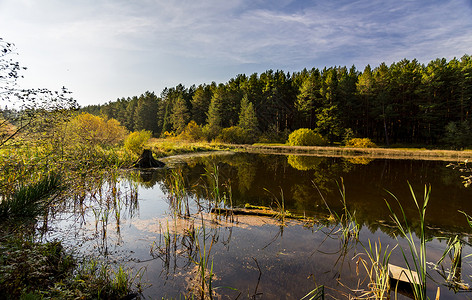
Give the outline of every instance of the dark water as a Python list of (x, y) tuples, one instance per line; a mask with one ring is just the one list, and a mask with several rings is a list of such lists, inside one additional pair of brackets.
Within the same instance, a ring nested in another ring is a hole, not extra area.
[[(238, 153), (232, 154), (181, 158), (168, 162), (174, 168), (148, 173), (131, 172), (124, 175), (119, 183), (105, 183), (99, 192), (90, 192), (80, 204), (71, 205), (55, 224), (56, 230), (53, 236), (67, 240), (71, 246), (85, 253), (99, 254), (109, 260), (124, 263), (144, 273), (141, 282), (148, 285), (143, 295), (156, 300), (162, 297), (177, 298), (197, 290), (196, 264), (204, 256), (208, 261), (207, 268), (213, 267), (212, 287), (216, 289), (216, 296), (225, 299), (284, 299), (299, 299), (317, 286), (324, 285), (327, 299), (343, 299), (355, 294), (354, 289), (367, 287), (364, 270), (358, 260), (363, 257), (369, 240), (391, 249), (399, 243), (401, 248), (408, 249), (404, 239), (397, 240), (386, 201), (391, 204), (395, 212), (400, 213), (395, 197), (403, 207), (409, 223), (416, 233), (419, 229), (418, 211), (413, 202), (409, 183), (421, 203), (426, 186), (431, 186), (431, 196), (426, 213), (426, 235), (433, 240), (427, 242), (427, 262), (436, 263), (447, 246), (445, 238), (458, 235), (463, 241), (461, 278), (465, 284), (471, 284), (472, 273), (469, 242), (471, 230), (464, 215), (459, 210), (472, 216), (472, 189), (463, 187), (459, 172), (446, 167), (447, 162), (430, 161), (349, 159), (306, 156), (264, 155)], [(210, 208), (209, 199), (216, 193), (213, 186), (216, 172), (219, 183), (219, 194), (235, 207), (249, 204), (277, 207), (283, 202), (284, 208), (292, 213), (316, 218), (309, 224), (291, 220), (283, 227), (279, 220), (255, 218), (249, 221), (242, 217), (233, 223), (224, 218), (200, 217)], [(178, 170), (184, 179), (192, 217), (185, 220), (175, 217), (169, 197), (170, 186), (167, 179), (173, 170)], [(341, 226), (326, 221), (331, 214), (343, 215), (341, 191), (344, 187), (347, 208), (360, 224), (359, 240), (351, 239), (344, 242), (338, 230)], [(472, 294), (452, 291), (446, 287), (440, 273), (429, 263), (428, 296), (434, 298), (437, 287), (441, 287), (441, 299), (472, 299)], [(401, 266), (405, 265), (399, 246), (393, 250), (390, 262)], [(450, 269), (450, 258), (446, 257), (442, 267)]]

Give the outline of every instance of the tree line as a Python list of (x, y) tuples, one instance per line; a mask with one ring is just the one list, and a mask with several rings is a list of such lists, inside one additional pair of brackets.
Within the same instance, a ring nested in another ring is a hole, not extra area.
[(368, 64), (361, 73), (354, 65), (349, 68), (345, 66), (305, 69), (299, 72), (289, 73), (279, 70), (250, 75), (240, 74), (225, 83), (217, 83), (194, 85), (187, 88), (181, 84), (170, 88), (165, 88), (159, 96), (149, 91), (139, 96), (118, 99), (102, 105), (92, 105), (81, 109), (93, 114), (100, 114), (116, 119), (130, 131), (149, 130), (156, 136), (182, 133), (190, 121), (203, 128), (207, 139), (214, 139), (226, 128), (240, 127), (254, 135), (257, 139), (263, 137), (274, 140), (280, 139), (288, 133), (299, 128), (311, 128), (333, 142), (340, 142), (346, 135), (369, 138), (380, 144), (448, 145), (459, 149), (472, 145), (471, 129), (472, 91), (472, 56), (465, 55), (459, 59), (446, 60), (445, 58), (433, 60), (426, 65), (414, 60), (404, 59), (389, 66), (383, 63), (373, 68)]

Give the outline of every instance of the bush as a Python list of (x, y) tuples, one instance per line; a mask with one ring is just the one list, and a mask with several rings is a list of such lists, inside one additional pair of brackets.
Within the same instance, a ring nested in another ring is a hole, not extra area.
[(70, 121), (69, 125), (69, 129), (70, 138), (81, 144), (87, 144), (91, 146), (99, 145), (107, 147), (116, 145), (124, 140), (127, 130), (115, 119), (108, 119), (105, 117), (96, 116), (86, 113), (82, 113)]
[(326, 145), (326, 140), (319, 134), (314, 132), (313, 130), (305, 128), (301, 128), (301, 129), (296, 130), (289, 135), (287, 143), (291, 146), (319, 146)]
[(228, 128), (224, 128), (221, 132), (216, 138), (217, 143), (218, 142), (231, 143), (238, 144), (243, 144), (247, 142), (249, 133), (245, 130), (237, 126), (233, 126)]
[(288, 129), (286, 129), (282, 131), (278, 130), (276, 126), (275, 125), (271, 125), (270, 127), (259, 136), (258, 141), (262, 143), (285, 143), (287, 140), (289, 136), (290, 132)]
[(150, 131), (137, 131), (132, 133), (127, 136), (124, 142), (124, 145), (125, 149), (139, 155), (142, 153), (145, 143), (151, 138), (152, 134)]
[(204, 139), (205, 138), (203, 132), (202, 127), (198, 125), (195, 121), (190, 121), (187, 125), (184, 130), (178, 137), (179, 139), (193, 141), (199, 141)]
[(349, 140), (345, 143), (346, 148), (347, 147), (358, 148), (374, 148), (378, 146), (374, 143), (368, 138), (353, 138)]

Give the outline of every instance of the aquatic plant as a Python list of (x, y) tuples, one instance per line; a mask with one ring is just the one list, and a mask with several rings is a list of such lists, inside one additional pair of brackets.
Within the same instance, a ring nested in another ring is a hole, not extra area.
[(470, 187), (472, 184), (472, 166), (471, 168), (469, 164), (468, 166), (468, 159), (467, 159), (463, 162), (455, 163), (451, 163), (446, 166), (447, 167), (451, 167), (454, 169), (458, 169), (460, 173), (465, 173), (468, 175), (461, 175), (463, 185), (466, 187)]
[(401, 236), (406, 239), (409, 249), (408, 253), (400, 247), (401, 251), (409, 273), (409, 278), (414, 278), (414, 272), (416, 272), (418, 276), (418, 280), (417, 284), (411, 283), (415, 300), (427, 299), (426, 292), (426, 280), (427, 274), (425, 224), (425, 215), (427, 206), (430, 198), (431, 188), (426, 186), (425, 187), (422, 204), (419, 203), (411, 185), (408, 183), (411, 194), (418, 211), (418, 218), (420, 223), (419, 230), (419, 246), (416, 245), (412, 228), (409, 226), (406, 215), (397, 197), (391, 193), (390, 194), (396, 201), (401, 211), (401, 216), (399, 217), (393, 210), (390, 204), (386, 201), (387, 206), (391, 214), (392, 219)]
[(368, 248), (364, 247), (368, 261), (359, 256), (357, 264), (362, 263), (369, 279), (368, 290), (363, 292), (359, 298), (364, 299), (388, 299), (390, 290), (390, 282), (388, 266), (389, 260), (392, 252), (396, 247), (396, 246), (390, 250), (386, 246), (385, 251), (382, 251), (382, 247), (381, 242), (375, 243), (373, 248), (370, 240), (368, 240)]
[[(445, 279), (446, 285), (455, 291), (458, 291), (462, 289), (469, 289), (467, 285), (462, 281), (462, 254), (464, 243), (457, 234), (455, 237), (450, 237), (447, 242), (447, 247), (443, 253), (443, 254), (436, 264), (435, 269), (439, 271), (438, 273)], [(448, 254), (450, 259), (451, 265), (449, 270), (445, 270), (442, 264)]]
[(299, 300), (324, 300), (324, 286), (322, 285), (317, 287), (311, 291), (302, 298)]
[(330, 209), (323, 195), (313, 180), (312, 183), (319, 193), (324, 203), (330, 214), (330, 218), (336, 221), (340, 226), (339, 230), (335, 231), (335, 233), (341, 233), (342, 239), (343, 244), (346, 249), (348, 244), (351, 239), (358, 240), (359, 236), (360, 229), (360, 225), (357, 221), (355, 217), (355, 213), (352, 213), (347, 206), (346, 197), (346, 193), (343, 178), (341, 178), (341, 183), (337, 182), (338, 188), (341, 198), (342, 209), (342, 213), (339, 214), (335, 211)]
[(181, 169), (173, 169), (167, 177), (166, 182), (169, 189), (168, 197), (170, 201), (171, 207), (174, 213), (179, 216), (190, 217), (190, 212), (188, 194), (185, 180)]
[(272, 195), (274, 201), (276, 206), (276, 210), (275, 211), (276, 213), (275, 218), (280, 220), (282, 226), (285, 226), (285, 221), (287, 213), (285, 209), (285, 202), (282, 188), (280, 188), (280, 199), (271, 192), (268, 190), (264, 188), (264, 190)]
[(60, 176), (54, 173), (48, 174), (50, 175), (45, 176), (35, 183), (28, 184), (21, 186), (10, 196), (5, 195), (3, 199), (0, 198), (0, 219), (3, 221), (10, 219), (15, 219), (19, 218), (28, 219), (33, 219), (45, 211), (55, 195), (62, 189), (62, 181)]
[(140, 291), (141, 285), (142, 270), (134, 273), (121, 267), (115, 269), (109, 264), (93, 259), (87, 259), (79, 261), (63, 247), (61, 242), (55, 241), (44, 243), (34, 241), (33, 235), (19, 236), (15, 234), (6, 234), (2, 231), (1, 235), (0, 268), (0, 299), (95, 299), (102, 298), (107, 299), (120, 298)]
[[(205, 168), (205, 176), (207, 179), (204, 184), (204, 188), (207, 194), (207, 198), (209, 201), (209, 211), (217, 211), (221, 208), (228, 207), (232, 208), (233, 204), (232, 199), (232, 189), (230, 180), (222, 183), (220, 180), (220, 173), (218, 165), (213, 164), (213, 169)], [(231, 217), (232, 221), (233, 215), (231, 211), (227, 209), (226, 217)]]
[[(210, 265), (210, 257), (211, 251), (215, 241), (215, 235), (208, 234), (202, 217), (202, 225), (199, 229), (201, 234), (197, 234), (195, 241), (195, 245), (197, 253), (196, 259), (192, 261), (197, 265), (198, 273), (198, 278), (195, 279), (201, 283), (195, 287), (198, 289), (193, 293), (200, 296), (200, 299), (213, 299), (213, 288), (212, 281), (214, 276), (213, 269), (213, 258)], [(211, 238), (210, 246), (207, 246), (207, 239)]]

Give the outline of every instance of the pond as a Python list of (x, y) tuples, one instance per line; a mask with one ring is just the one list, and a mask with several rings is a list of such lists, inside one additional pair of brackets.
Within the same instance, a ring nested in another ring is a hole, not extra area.
[[(439, 286), (442, 299), (472, 298), (472, 294), (457, 287), (447, 286), (446, 281), (453, 259), (449, 254), (438, 268), (434, 266), (447, 248), (447, 239), (456, 236), (460, 238), (460, 267), (456, 273), (456, 281), (461, 280), (463, 288), (472, 283), (471, 250), (469, 244), (472, 231), (464, 214), (472, 215), (472, 189), (463, 187), (459, 172), (447, 167), (444, 161), (370, 159), (362, 157), (350, 158), (240, 153), (225, 152), (164, 159), (170, 168), (152, 171), (129, 170), (102, 180), (99, 186), (76, 195), (50, 218), (48, 239), (58, 238), (78, 253), (98, 256), (112, 263), (120, 263), (132, 268), (145, 288), (143, 296), (154, 299), (169, 298), (178, 299), (190, 294), (202, 295), (212, 288), (214, 299), (300, 299), (318, 286), (324, 286), (325, 299), (342, 299), (363, 294), (359, 290), (369, 288), (361, 258), (370, 264), (366, 254), (370, 242), (382, 246), (382, 251), (392, 251), (390, 263), (400, 266), (406, 266), (401, 249), (410, 257), (406, 240), (398, 237), (387, 202), (396, 214), (402, 215), (398, 203), (402, 206), (417, 243), (420, 230), (418, 210), (414, 203), (410, 186), (421, 205), (426, 188), (432, 187), (425, 218), (427, 243), (428, 296), (433, 299)], [(247, 204), (270, 207), (279, 213), (278, 217), (235, 215), (217, 215), (209, 213), (213, 207), (243, 207)], [(350, 222), (343, 223), (353, 228), (344, 236), (339, 217), (346, 221), (356, 220), (357, 228)], [(282, 218), (282, 210), (305, 219)], [(351, 219), (345, 219), (347, 210)]]

